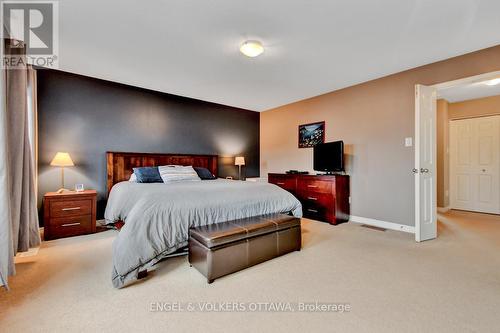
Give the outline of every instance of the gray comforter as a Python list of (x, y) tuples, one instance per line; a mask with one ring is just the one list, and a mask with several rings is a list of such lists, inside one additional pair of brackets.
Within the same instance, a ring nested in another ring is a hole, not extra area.
[(109, 197), (105, 213), (106, 223), (113, 223), (119, 220), (126, 222), (113, 243), (113, 259), (112, 282), (115, 288), (120, 288), (129, 282), (137, 279), (138, 272), (147, 269), (166, 256), (187, 245), (189, 227), (197, 226), (270, 213), (290, 213), (301, 218), (302, 212), (301, 204), (293, 195), (274, 185), (266, 183), (220, 180), (214, 180), (170, 183), (144, 184), (129, 182), (120, 182), (113, 187)]

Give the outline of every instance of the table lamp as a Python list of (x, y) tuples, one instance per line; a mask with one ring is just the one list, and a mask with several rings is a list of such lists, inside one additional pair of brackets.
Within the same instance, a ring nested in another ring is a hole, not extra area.
[(64, 167), (73, 166), (74, 166), (74, 164), (69, 154), (65, 152), (57, 152), (50, 164), (52, 166), (61, 167), (61, 188), (56, 192), (58, 193), (69, 192), (70, 190), (65, 189), (64, 186)]
[(241, 180), (241, 166), (244, 165), (245, 165), (245, 161), (244, 157), (240, 156), (236, 157), (235, 158), (235, 166), (236, 164), (239, 168), (239, 175), (238, 179)]

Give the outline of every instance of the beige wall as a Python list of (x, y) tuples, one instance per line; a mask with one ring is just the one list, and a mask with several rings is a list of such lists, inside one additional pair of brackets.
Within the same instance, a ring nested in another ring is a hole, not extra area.
[(437, 207), (449, 207), (449, 127), (449, 103), (443, 99), (439, 99), (437, 102), (437, 173)]
[(347, 170), (351, 177), (352, 215), (371, 218), (408, 225), (414, 225), (414, 177), (411, 171), (414, 164), (414, 149), (404, 147), (404, 138), (414, 136), (414, 87), (417, 83), (430, 85), (484, 73), (500, 70), (500, 46), (491, 48), (414, 69), (267, 111), (261, 114), (261, 176), (267, 176), (267, 172), (281, 172), (290, 169), (312, 170), (312, 149), (297, 149), (297, 126), (301, 124), (326, 120), (326, 141), (342, 139), (347, 146)]
[(449, 109), (449, 113), (450, 119), (456, 119), (471, 118), (475, 117), (496, 115), (500, 114), (500, 96), (494, 96), (454, 103), (450, 103)]

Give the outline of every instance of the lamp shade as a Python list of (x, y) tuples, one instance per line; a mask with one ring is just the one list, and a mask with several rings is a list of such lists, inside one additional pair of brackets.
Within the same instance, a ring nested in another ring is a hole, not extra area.
[(74, 166), (74, 164), (69, 154), (65, 152), (57, 152), (50, 164), (51, 166), (64, 167), (70, 166)]
[(244, 157), (240, 156), (239, 157), (235, 157), (235, 165), (242, 166), (240, 165), (245, 165), (245, 161)]

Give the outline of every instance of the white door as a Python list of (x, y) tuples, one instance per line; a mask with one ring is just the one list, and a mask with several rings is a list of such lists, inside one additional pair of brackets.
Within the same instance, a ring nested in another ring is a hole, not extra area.
[(437, 194), (436, 179), (437, 170), (436, 161), (436, 107), (437, 93), (435, 88), (420, 85), (416, 85), (415, 114), (415, 167), (414, 171), (415, 175), (415, 237), (417, 242), (433, 239), (437, 237), (437, 202), (436, 198)]
[(451, 208), (488, 213), (500, 214), (500, 116), (494, 116), (450, 121), (450, 198)]

